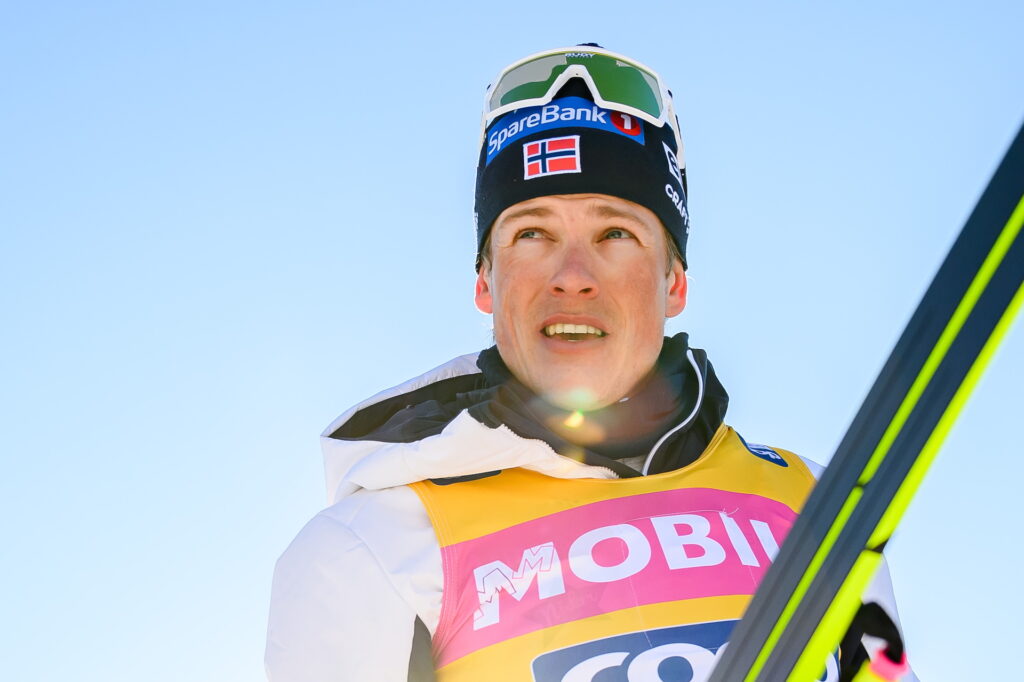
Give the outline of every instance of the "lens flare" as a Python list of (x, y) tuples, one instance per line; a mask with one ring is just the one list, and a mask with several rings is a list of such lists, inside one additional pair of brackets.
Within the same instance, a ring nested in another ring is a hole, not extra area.
[(553, 404), (568, 410), (580, 412), (595, 409), (597, 396), (589, 387), (581, 386), (550, 394), (546, 397)]

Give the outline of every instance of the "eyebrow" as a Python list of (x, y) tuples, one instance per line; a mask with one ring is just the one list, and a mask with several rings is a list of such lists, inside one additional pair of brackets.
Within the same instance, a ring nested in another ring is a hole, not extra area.
[[(620, 218), (627, 219), (637, 222), (643, 222), (633, 212), (626, 210), (621, 210), (613, 206), (601, 204), (594, 207), (591, 212), (601, 218)], [(504, 216), (502, 222), (509, 222), (520, 218), (529, 217), (543, 218), (551, 216), (553, 211), (544, 207), (533, 207), (520, 209)]]
[(592, 211), (597, 217), (604, 218), (619, 218), (628, 219), (634, 222), (642, 223), (641, 219), (631, 211), (621, 210), (613, 206), (602, 204), (598, 204)]
[(503, 217), (502, 223), (506, 223), (519, 218), (528, 217), (549, 217), (554, 212), (549, 209), (542, 207), (535, 207), (531, 208), (526, 208), (517, 210)]

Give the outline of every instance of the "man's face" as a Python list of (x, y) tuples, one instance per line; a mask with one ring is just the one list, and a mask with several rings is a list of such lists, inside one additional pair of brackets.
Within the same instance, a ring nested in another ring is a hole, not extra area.
[(653, 367), (662, 347), (665, 318), (678, 315), (685, 307), (686, 277), (679, 260), (667, 267), (667, 236), (655, 213), (637, 204), (602, 194), (547, 196), (522, 202), (503, 211), (492, 228), (490, 265), (484, 264), (478, 275), (475, 300), (481, 312), (492, 313), (496, 343), (502, 359), (517, 378), (548, 401), (568, 409), (592, 409), (613, 403), (628, 395)]

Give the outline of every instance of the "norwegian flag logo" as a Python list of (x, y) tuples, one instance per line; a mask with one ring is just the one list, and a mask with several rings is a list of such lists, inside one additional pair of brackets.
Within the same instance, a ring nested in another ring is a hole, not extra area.
[(531, 179), (550, 175), (568, 173), (578, 173), (582, 171), (581, 164), (579, 142), (579, 135), (573, 135), (546, 139), (527, 143), (523, 145), (524, 158), (524, 179)]

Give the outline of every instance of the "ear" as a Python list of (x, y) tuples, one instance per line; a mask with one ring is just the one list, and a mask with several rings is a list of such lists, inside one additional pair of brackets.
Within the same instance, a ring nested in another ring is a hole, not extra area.
[(687, 289), (687, 279), (685, 271), (681, 262), (679, 259), (674, 259), (672, 268), (668, 275), (668, 289), (666, 293), (666, 317), (674, 317), (680, 314), (684, 309), (686, 305)]
[(490, 275), (489, 271), (489, 267), (487, 263), (482, 263), (478, 273), (475, 288), (475, 303), (478, 310), (483, 313), (488, 314), (493, 314), (493, 303), (491, 287), (489, 280)]

